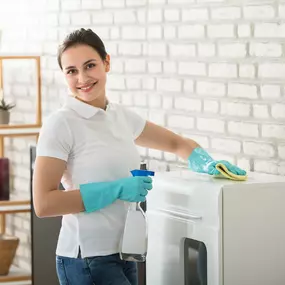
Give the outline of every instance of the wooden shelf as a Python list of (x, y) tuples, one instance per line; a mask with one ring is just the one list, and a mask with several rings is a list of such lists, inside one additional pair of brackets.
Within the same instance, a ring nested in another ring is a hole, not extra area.
[(0, 55), (1, 59), (5, 60), (10, 59), (8, 60), (13, 59), (17, 60), (22, 59), (37, 59), (41, 56), (40, 54), (36, 55), (38, 54), (24, 54), (26, 55), (20, 54), (10, 54), (0, 53)]
[(0, 125), (0, 136), (10, 137), (13, 136), (21, 136), (38, 135), (40, 130), (40, 126), (36, 125)]
[(33, 285), (31, 280), (26, 280), (28, 281), (20, 281), (4, 282), (0, 282), (1, 285)]
[(10, 214), (19, 213), (30, 212), (31, 210), (31, 205), (21, 205), (17, 206), (0, 206), (0, 214)]
[(0, 206), (11, 207), (15, 206), (19, 206), (30, 205), (31, 201), (28, 199), (18, 199), (14, 198), (11, 194), (11, 198), (10, 200), (6, 200), (0, 201)]
[(1, 285), (33, 285), (31, 280), (26, 280), (28, 281), (20, 281), (4, 282), (0, 282)]
[[(1, 233), (5, 233), (5, 218), (6, 214), (10, 214), (21, 213), (30, 212), (31, 210), (31, 201), (29, 200), (9, 200), (7, 201), (0, 201), (0, 225)], [(24, 270), (22, 270), (14, 266), (11, 266), (10, 270), (8, 275), (0, 275), (0, 285), (3, 284), (20, 285), (31, 284), (31, 273)], [(19, 282), (20, 281), (28, 281), (28, 283), (16, 283)], [(15, 283), (11, 283), (11, 282), (15, 282)]]
[(6, 230), (6, 214), (25, 213), (30, 212), (31, 210), (31, 201), (29, 200), (10, 200), (8, 201), (0, 201), (0, 234), (4, 234)]
[(25, 270), (20, 269), (14, 266), (11, 266), (10, 270), (8, 274), (9, 275), (0, 275), (0, 284), (6, 282), (23, 281), (30, 281), (31, 279), (31, 273)]
[[(35, 63), (36, 73), (35, 83), (36, 85), (36, 106), (35, 111), (36, 117), (35, 122), (28, 124), (16, 124), (0, 125), (0, 157), (5, 157), (5, 137), (20, 137), (35, 136), (37, 142), (42, 123), (42, 109), (41, 102), (42, 98), (41, 93), (41, 55), (23, 54), (25, 55), (17, 54), (6, 54), (0, 53), (0, 90), (2, 90), (4, 85), (3, 78), (3, 62), (7, 60), (31, 60)], [(31, 204), (30, 197), (24, 197), (20, 200), (0, 201), (0, 234), (5, 234), (6, 230), (6, 215), (18, 213), (27, 213), (31, 212)], [(4, 284), (23, 285), (31, 285), (31, 273), (12, 266), (8, 275), (6, 276), (0, 276), (0, 285)], [(3, 94), (5, 94), (5, 90), (3, 90)]]
[[(20, 125), (0, 125), (0, 129), (2, 129), (0, 133), (0, 136), (13, 135), (18, 135), (27, 134), (28, 129), (35, 127), (41, 127), (42, 123), (42, 109), (41, 102), (42, 98), (41, 91), (41, 56), (39, 55), (31, 55), (25, 54), (27, 55), (7, 54), (1, 54), (0, 52), (0, 90), (3, 90), (4, 94), (5, 94), (4, 90), (3, 89), (4, 84), (3, 79), (3, 61), (12, 60), (18, 60), (25, 59), (34, 60), (36, 64), (35, 66), (36, 68), (36, 91), (37, 89), (36, 98), (36, 111), (35, 109), (36, 116), (36, 120), (34, 124)], [(25, 127), (26, 131), (27, 132), (21, 133), (23, 132), (17, 132), (16, 129), (20, 129)], [(31, 134), (35, 134), (35, 129), (31, 133)], [(11, 130), (14, 130), (14, 134), (11, 133)], [(7, 133), (6, 130), (10, 130)]]

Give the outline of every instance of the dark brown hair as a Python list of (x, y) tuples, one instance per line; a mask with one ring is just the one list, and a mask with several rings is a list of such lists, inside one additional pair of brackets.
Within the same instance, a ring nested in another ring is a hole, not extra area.
[(107, 55), (103, 41), (101, 40), (99, 36), (90, 29), (86, 29), (82, 28), (72, 32), (64, 39), (63, 43), (59, 46), (57, 58), (60, 67), (62, 70), (61, 58), (64, 51), (73, 46), (80, 45), (80, 44), (87, 45), (93, 48), (97, 51), (100, 56), (102, 60), (105, 60)]

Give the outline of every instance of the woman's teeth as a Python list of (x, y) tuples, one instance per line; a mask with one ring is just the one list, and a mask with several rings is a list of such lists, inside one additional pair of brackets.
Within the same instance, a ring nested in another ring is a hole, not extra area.
[(80, 90), (87, 91), (91, 89), (96, 83), (94, 83), (88, 86), (79, 88)]
[(88, 86), (88, 87), (81, 88), (82, 90), (86, 90), (92, 86)]

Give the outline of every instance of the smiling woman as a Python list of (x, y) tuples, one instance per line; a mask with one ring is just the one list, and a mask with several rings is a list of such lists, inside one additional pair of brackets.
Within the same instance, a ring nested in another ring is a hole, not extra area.
[[(220, 173), (217, 167), (221, 162), (215, 160), (193, 140), (184, 138), (166, 129), (148, 121), (121, 105), (109, 102), (105, 90), (107, 75), (110, 69), (110, 58), (101, 39), (91, 30), (80, 29), (68, 35), (58, 51), (58, 62), (73, 96), (67, 96), (65, 105), (50, 115), (45, 121), (41, 130), (37, 146), (37, 157), (35, 162), (33, 184), (33, 200), (36, 213), (39, 217), (62, 216), (62, 224), (56, 252), (57, 273), (61, 285), (94, 285), (137, 285), (137, 268), (134, 262), (120, 260), (119, 247), (129, 203), (145, 201), (148, 191), (152, 189), (152, 179), (148, 177), (131, 177), (131, 171), (140, 167), (140, 157), (136, 145), (173, 153), (189, 162), (189, 168), (193, 171), (215, 175)], [(246, 172), (227, 162), (221, 163), (236, 175), (244, 175)], [(65, 191), (57, 189), (61, 181)]]
[(105, 109), (106, 105), (105, 84), (106, 86), (106, 74), (110, 69), (110, 57), (107, 53), (104, 45), (102, 41), (93, 31), (81, 29), (76, 31), (68, 36), (60, 47), (58, 54), (58, 62), (65, 75), (69, 88), (74, 96), (83, 101), (93, 106)]

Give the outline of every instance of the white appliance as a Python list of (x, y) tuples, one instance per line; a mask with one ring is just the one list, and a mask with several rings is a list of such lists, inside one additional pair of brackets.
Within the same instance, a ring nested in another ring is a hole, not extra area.
[(153, 184), (153, 189), (149, 193), (147, 198), (148, 238), (148, 252), (146, 266), (147, 285), (285, 285), (285, 177), (254, 173), (248, 173), (248, 180), (244, 182), (236, 182), (224, 179), (216, 179), (204, 174), (198, 174), (186, 170), (161, 173), (156, 173)]

